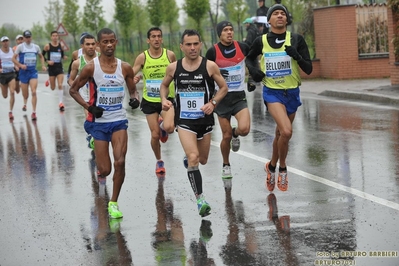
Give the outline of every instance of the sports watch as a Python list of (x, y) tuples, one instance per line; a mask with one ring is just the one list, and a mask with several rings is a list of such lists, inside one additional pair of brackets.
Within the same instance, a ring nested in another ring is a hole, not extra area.
[(212, 97), (211, 102), (212, 103), (215, 108), (217, 104), (216, 99), (215, 101)]

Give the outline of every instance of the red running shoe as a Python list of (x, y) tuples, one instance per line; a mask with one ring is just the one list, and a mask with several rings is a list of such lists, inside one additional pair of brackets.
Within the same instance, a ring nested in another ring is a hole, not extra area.
[(65, 109), (64, 105), (62, 104), (64, 103), (60, 103), (59, 105), (59, 109), (60, 111), (64, 111)]

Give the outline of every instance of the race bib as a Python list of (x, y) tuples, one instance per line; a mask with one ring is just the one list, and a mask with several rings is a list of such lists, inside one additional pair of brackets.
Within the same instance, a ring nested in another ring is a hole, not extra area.
[(228, 67), (222, 68), (229, 72), (229, 76), (225, 79), (228, 86), (229, 90), (234, 90), (240, 87), (242, 80), (242, 69), (241, 65), (237, 65), (235, 66)]
[(36, 66), (36, 55), (35, 53), (31, 53), (29, 52), (24, 54), (24, 64), (27, 66)]
[(205, 93), (203, 92), (182, 92), (184, 93), (179, 93), (180, 99), (181, 110), (180, 111), (180, 118), (185, 119), (196, 119), (203, 118), (205, 114), (204, 113), (200, 108), (204, 105), (204, 97)]
[(50, 61), (53, 61), (55, 63), (60, 63), (61, 61), (61, 52), (50, 52)]
[(146, 80), (146, 84), (147, 94), (148, 97), (157, 98), (161, 97), (160, 96), (160, 88), (162, 81), (163, 80)]
[(266, 73), (266, 77), (275, 78), (287, 76), (291, 75), (292, 73), (291, 57), (284, 52), (276, 52), (272, 53), (266, 53), (264, 54), (264, 58)]
[(121, 87), (100, 87), (98, 91), (98, 106), (102, 108), (106, 111), (113, 111), (122, 109), (123, 102), (124, 96), (124, 88), (123, 86)]
[(7, 73), (14, 72), (14, 63), (11, 61), (2, 61), (2, 73)]

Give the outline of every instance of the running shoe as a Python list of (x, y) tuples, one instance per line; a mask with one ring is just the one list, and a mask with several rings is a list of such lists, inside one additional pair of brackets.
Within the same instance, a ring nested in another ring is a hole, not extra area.
[(12, 120), (14, 119), (13, 113), (11, 112), (9, 112), (9, 119)]
[(161, 173), (165, 173), (166, 171), (165, 172), (164, 162), (162, 160), (158, 160), (156, 164), (156, 168), (155, 172), (158, 174)]
[(47, 87), (48, 87), (50, 83), (49, 84), (49, 80), (46, 80), (45, 85)]
[(118, 219), (123, 217), (122, 211), (121, 213), (118, 208), (118, 203), (116, 202), (109, 201), (108, 205), (108, 209), (109, 217), (112, 219)]
[(266, 180), (266, 185), (267, 189), (271, 192), (274, 190), (275, 186), (275, 172), (271, 172), (269, 169), (270, 162), (267, 162), (264, 168), (266, 172), (267, 175)]
[(227, 165), (226, 165), (222, 168), (222, 179), (231, 179), (232, 177), (231, 170), (231, 166)]
[(36, 113), (32, 113), (31, 118), (33, 121), (36, 121), (37, 119)]
[(95, 138), (91, 137), (89, 142), (89, 146), (93, 151), (95, 147), (94, 139)]
[(59, 105), (59, 109), (60, 111), (64, 111), (65, 109), (64, 105), (62, 104), (64, 103), (60, 103)]
[(25, 105), (23, 105), (22, 109), (23, 111), (27, 111), (27, 106)]
[(207, 220), (203, 220), (201, 221), (200, 232), (200, 240), (206, 243), (212, 238), (213, 234), (213, 232), (211, 228), (211, 221)]
[(89, 133), (88, 135), (87, 133), (86, 138), (88, 148), (91, 148), (90, 143), (90, 141), (92, 137)]
[(188, 166), (188, 160), (187, 156), (184, 156), (183, 161), (184, 166), (187, 170)]
[(197, 205), (199, 213), (200, 216), (203, 217), (208, 216), (210, 214), (211, 208), (207, 202), (206, 202), (204, 197), (202, 194), (197, 200)]
[(279, 172), (278, 177), (277, 187), (282, 191), (287, 191), (288, 187), (288, 180), (287, 171), (282, 171), (284, 172)]
[[(160, 126), (160, 140), (163, 144), (164, 143), (168, 140), (168, 133)], [(159, 126), (163, 122), (163, 118), (160, 116), (158, 120)]]
[[(237, 152), (240, 148), (240, 141), (239, 137), (235, 137), (233, 136), (231, 140), (231, 149), (233, 152)], [(233, 133), (235, 129), (236, 128), (233, 128)]]

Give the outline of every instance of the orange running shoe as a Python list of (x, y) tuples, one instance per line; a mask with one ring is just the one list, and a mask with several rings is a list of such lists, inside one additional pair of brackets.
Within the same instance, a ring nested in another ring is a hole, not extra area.
[(266, 163), (264, 168), (266, 172), (267, 175), (266, 180), (266, 185), (267, 189), (271, 192), (274, 190), (275, 186), (275, 172), (271, 172), (269, 169), (270, 162), (269, 162), (267, 163)]
[(278, 176), (278, 180), (277, 187), (282, 191), (287, 191), (288, 187), (288, 180), (287, 171), (282, 171), (284, 172), (279, 172)]
[(60, 103), (59, 105), (59, 109), (60, 111), (64, 111), (65, 109), (64, 105), (62, 104), (64, 103)]
[[(160, 127), (160, 140), (163, 144), (164, 143), (168, 140), (168, 133)], [(158, 122), (160, 126), (163, 121), (163, 118), (161, 117), (159, 117)]]
[(45, 83), (45, 86), (48, 87), (50, 83), (49, 84), (49, 80), (48, 79)]
[(158, 160), (156, 164), (156, 171), (155, 169), (156, 174), (165, 173), (166, 171), (165, 172), (164, 162), (162, 160)]

